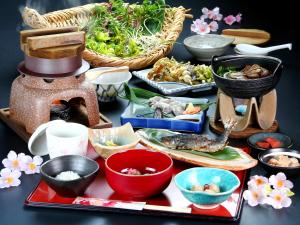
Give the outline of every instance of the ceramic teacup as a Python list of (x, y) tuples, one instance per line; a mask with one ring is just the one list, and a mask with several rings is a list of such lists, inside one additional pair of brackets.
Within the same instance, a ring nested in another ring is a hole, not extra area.
[(46, 139), (48, 151), (50, 158), (53, 158), (64, 155), (80, 155), (85, 156), (87, 152), (88, 142), (88, 128), (83, 125), (76, 123), (59, 123), (54, 125), (50, 126), (46, 129)]

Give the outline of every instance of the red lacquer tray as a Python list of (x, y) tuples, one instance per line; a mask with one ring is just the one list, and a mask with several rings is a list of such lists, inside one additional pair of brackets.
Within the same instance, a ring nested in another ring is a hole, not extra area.
[[(147, 199), (129, 199), (114, 192), (109, 186), (106, 181), (104, 171), (104, 160), (100, 158), (96, 159), (100, 166), (100, 171), (97, 177), (91, 185), (87, 189), (83, 197), (90, 198), (98, 198), (105, 202), (102, 206), (86, 204), (85, 201), (79, 202), (82, 204), (73, 204), (75, 198), (65, 198), (58, 195), (42, 180), (25, 201), (26, 206), (54, 208), (75, 209), (84, 210), (110, 212), (150, 215), (179, 217), (183, 218), (204, 219), (208, 219), (224, 221), (235, 221), (239, 219), (243, 202), (242, 193), (245, 182), (247, 178), (247, 171), (239, 171), (234, 173), (240, 178), (241, 186), (233, 193), (231, 197), (216, 208), (212, 209), (200, 209), (195, 207), (187, 200), (183, 196), (175, 184), (173, 180), (166, 190), (160, 195)], [(116, 202), (119, 203), (119, 202), (133, 204), (142, 202), (147, 205), (141, 209), (116, 208)], [(177, 161), (174, 161), (174, 175), (185, 169), (192, 167), (192, 165)], [(90, 158), (95, 158), (95, 153), (89, 151)]]

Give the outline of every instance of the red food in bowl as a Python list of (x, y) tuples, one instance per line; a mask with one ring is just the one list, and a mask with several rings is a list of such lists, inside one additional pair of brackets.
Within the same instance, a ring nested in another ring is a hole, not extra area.
[(266, 138), (261, 141), (256, 142), (255, 144), (259, 147), (265, 149), (275, 148), (279, 148), (282, 147), (282, 142), (280, 142), (280, 141), (276, 139), (271, 137), (268, 137)]
[(278, 140), (274, 138), (270, 137), (268, 137), (264, 140), (267, 142), (271, 145), (272, 148), (278, 148), (282, 147), (282, 143)]
[[(170, 182), (172, 178), (172, 172), (173, 162), (171, 158), (166, 154), (159, 152), (151, 151), (143, 149), (135, 149), (116, 153), (107, 158), (105, 164), (105, 169), (106, 177), (107, 181), (111, 188), (119, 194), (134, 198), (146, 198), (160, 193), (166, 189)], [(156, 171), (155, 173), (140, 175), (133, 175), (122, 173), (121, 171), (127, 168), (135, 168), (136, 170), (143, 171), (147, 168), (152, 168)]]
[(268, 142), (262, 141), (258, 141), (260, 142), (256, 142), (256, 145), (261, 148), (268, 149), (270, 148), (270, 144)]

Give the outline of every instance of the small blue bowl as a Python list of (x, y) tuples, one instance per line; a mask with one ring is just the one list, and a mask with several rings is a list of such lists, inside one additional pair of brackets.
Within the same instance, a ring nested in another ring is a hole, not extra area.
[[(229, 171), (221, 169), (213, 168), (199, 167), (188, 169), (181, 172), (175, 176), (175, 183), (185, 197), (195, 205), (196, 207), (204, 209), (209, 209), (217, 207), (221, 203), (227, 200), (236, 189), (240, 186), (240, 182), (237, 176), (233, 173)], [(209, 193), (201, 191), (191, 191), (192, 185), (199, 185), (212, 184), (212, 183), (217, 185), (220, 189), (221, 193)]]

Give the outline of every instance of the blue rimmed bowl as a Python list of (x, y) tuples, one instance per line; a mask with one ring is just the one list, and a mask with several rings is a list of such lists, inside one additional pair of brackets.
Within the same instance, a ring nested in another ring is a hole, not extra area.
[[(175, 177), (175, 183), (176, 185), (184, 196), (197, 207), (200, 208), (208, 209), (216, 207), (221, 203), (227, 200), (236, 189), (240, 186), (240, 182), (237, 176), (233, 173), (229, 171), (221, 169), (214, 168), (200, 167), (190, 168), (179, 173)], [(200, 191), (191, 191), (192, 185), (204, 185), (207, 184), (214, 184), (220, 187), (220, 193), (211, 193)]]

